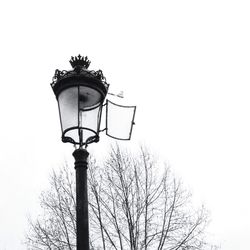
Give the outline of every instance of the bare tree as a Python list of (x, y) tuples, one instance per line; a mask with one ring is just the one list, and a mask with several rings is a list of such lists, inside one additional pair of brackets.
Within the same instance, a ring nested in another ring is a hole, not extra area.
[[(197, 250), (212, 249), (211, 245), (206, 243), (205, 236), (205, 230), (208, 218), (206, 210), (202, 207), (197, 210), (193, 209), (190, 202), (191, 195), (182, 187), (181, 181), (176, 180), (167, 166), (161, 167), (154, 158), (145, 148), (141, 148), (139, 153), (131, 154), (117, 146), (112, 148), (108, 157), (100, 168), (93, 159), (89, 164), (89, 196), (90, 240), (91, 248), (107, 250), (111, 249), (130, 250)], [(76, 249), (75, 242), (76, 234), (75, 211), (75, 187), (73, 175), (69, 168), (66, 164), (59, 173), (53, 172), (50, 179), (51, 189), (41, 194), (41, 206), (44, 213), (34, 221), (29, 220), (30, 230), (26, 237), (29, 249), (50, 249), (71, 250)]]
[(76, 219), (75, 208), (76, 204), (75, 197), (75, 183), (73, 175), (73, 172), (69, 171), (69, 168), (66, 163), (58, 172), (53, 171), (50, 177), (50, 189), (43, 192), (40, 197), (40, 204), (43, 212), (34, 222), (30, 219), (28, 220), (29, 224), (29, 232), (26, 236), (27, 242), (29, 249), (50, 249), (71, 250), (75, 249), (76, 225), (75, 217)]

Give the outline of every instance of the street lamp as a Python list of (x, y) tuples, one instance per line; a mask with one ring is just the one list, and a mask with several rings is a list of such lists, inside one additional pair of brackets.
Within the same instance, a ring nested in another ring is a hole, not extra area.
[[(101, 70), (96, 71), (88, 70), (90, 63), (87, 57), (79, 56), (71, 58), (70, 63), (73, 69), (68, 71), (64, 71), (56, 70), (51, 85), (58, 102), (59, 113), (62, 133), (62, 141), (71, 143), (79, 147), (72, 153), (75, 159), (76, 179), (76, 213), (77, 235), (77, 250), (89, 250), (89, 233), (88, 210), (87, 172), (88, 165), (87, 160), (89, 154), (85, 148), (91, 143), (99, 141), (99, 135), (100, 131), (106, 131), (106, 134), (116, 139), (127, 140), (131, 138), (132, 127), (134, 123), (135, 110), (136, 106), (126, 106), (118, 105), (107, 100), (104, 105), (104, 101), (107, 95), (109, 86)], [(112, 122), (113, 118), (122, 113), (125, 118), (124, 123), (118, 122), (119, 127), (123, 127), (121, 134), (117, 133), (117, 126)], [(102, 109), (106, 105), (106, 128), (100, 130), (101, 119), (102, 115)]]

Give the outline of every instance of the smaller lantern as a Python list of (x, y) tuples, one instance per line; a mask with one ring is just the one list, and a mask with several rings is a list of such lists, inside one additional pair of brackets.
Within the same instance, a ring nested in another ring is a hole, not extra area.
[(82, 146), (99, 140), (99, 135), (101, 116), (103, 103), (108, 91), (108, 85), (101, 71), (89, 71), (88, 69), (90, 62), (87, 57), (83, 57), (79, 55), (78, 57), (72, 57), (70, 61), (73, 70), (67, 71), (62, 71), (56, 70), (53, 80), (51, 85), (58, 102), (62, 133), (62, 142), (68, 142)]

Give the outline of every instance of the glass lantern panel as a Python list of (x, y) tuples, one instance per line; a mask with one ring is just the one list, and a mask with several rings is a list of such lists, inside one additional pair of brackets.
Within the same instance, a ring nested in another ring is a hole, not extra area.
[(79, 108), (83, 110), (88, 110), (94, 108), (98, 106), (102, 103), (102, 95), (96, 90), (92, 88), (85, 86), (80, 86), (79, 95), (79, 102), (80, 106)]
[(60, 111), (60, 118), (61, 122), (62, 132), (69, 128), (78, 126), (78, 87), (73, 87), (66, 89), (61, 92), (58, 98), (59, 109)]
[(88, 110), (80, 110), (79, 113), (79, 127), (81, 128), (81, 132), (82, 142), (86, 142), (90, 137), (95, 136), (99, 134), (100, 118), (101, 118), (100, 115), (102, 107), (102, 105), (94, 109)]
[(111, 137), (122, 140), (128, 140), (131, 138), (132, 128), (134, 121), (135, 112), (136, 108), (135, 106), (124, 106), (113, 103), (107, 100), (106, 121), (106, 134)]

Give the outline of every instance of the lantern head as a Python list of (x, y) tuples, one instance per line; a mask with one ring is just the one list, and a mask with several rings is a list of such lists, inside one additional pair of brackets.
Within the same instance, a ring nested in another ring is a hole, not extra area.
[(69, 71), (65, 71), (56, 70), (51, 85), (58, 102), (59, 111), (62, 133), (62, 141), (71, 143), (82, 146), (94, 142), (98, 142), (103, 103), (107, 94), (108, 86), (101, 70), (97, 71), (92, 71), (88, 70), (90, 63), (87, 57), (83, 57), (79, 55), (78, 57), (72, 57), (70, 62), (73, 69)]

